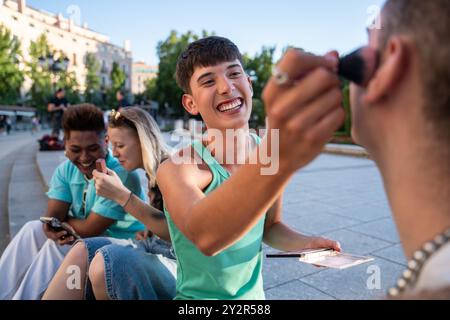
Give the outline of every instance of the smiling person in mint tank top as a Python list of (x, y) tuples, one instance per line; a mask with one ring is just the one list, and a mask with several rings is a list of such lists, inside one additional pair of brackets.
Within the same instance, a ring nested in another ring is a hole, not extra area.
[[(261, 174), (267, 166), (255, 154), (272, 143), (270, 131), (263, 139), (250, 133), (248, 122), (251, 114), (253, 93), (250, 79), (244, 72), (240, 51), (230, 40), (219, 37), (208, 37), (192, 43), (179, 57), (176, 74), (178, 83), (185, 93), (182, 99), (183, 106), (191, 115), (201, 115), (206, 125), (207, 131), (204, 135), (163, 163), (157, 171), (157, 181), (163, 196), (170, 234), (177, 257), (177, 299), (264, 299), (262, 268), (262, 241), (279, 250), (294, 251), (309, 248), (331, 248), (341, 250), (337, 242), (320, 237), (302, 235), (291, 229), (281, 221), (281, 195), (287, 183), (297, 169), (305, 165), (319, 153), (326, 141), (341, 124), (334, 114), (331, 122), (321, 126), (313, 121), (305, 121), (304, 109), (313, 110), (314, 117), (330, 120), (325, 112), (338, 108), (336, 102), (326, 98), (329, 92), (339, 88), (338, 78), (330, 72), (319, 79), (306, 75), (303, 82), (315, 84), (323, 89), (318, 91), (302, 90), (301, 108), (296, 108), (292, 114), (301, 124), (294, 125), (288, 121), (280, 121), (269, 113), (269, 122), (274, 119), (275, 128), (280, 129), (280, 151), (279, 168), (271, 174)], [(336, 63), (327, 59), (304, 54), (306, 69), (310, 70), (316, 67), (333, 69)], [(235, 135), (231, 137), (226, 135), (231, 129)], [(249, 159), (257, 159), (256, 164), (251, 164)], [(313, 128), (317, 131), (305, 138)]]

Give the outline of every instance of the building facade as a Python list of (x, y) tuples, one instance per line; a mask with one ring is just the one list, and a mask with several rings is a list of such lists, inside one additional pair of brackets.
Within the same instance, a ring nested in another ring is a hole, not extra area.
[[(130, 49), (130, 45), (127, 40), (123, 48), (109, 42), (109, 38), (105, 35), (99, 33), (89, 29), (86, 24), (79, 26), (75, 24), (73, 19), (64, 18), (61, 14), (53, 14), (27, 6), (25, 0), (0, 0), (0, 23), (10, 30), (12, 34), (20, 40), (22, 48), (22, 54), (25, 61), (29, 61), (30, 57), (28, 53), (31, 41), (36, 41), (40, 35), (45, 34), (49, 43), (54, 50), (63, 52), (69, 58), (69, 64), (68, 71), (76, 74), (78, 84), (80, 91), (84, 92), (85, 88), (85, 81), (87, 70), (85, 66), (85, 61), (87, 53), (93, 53), (96, 57), (100, 66), (98, 75), (102, 86), (106, 88), (110, 86), (110, 73), (112, 69), (113, 62), (117, 62), (127, 76), (126, 89), (131, 91), (132, 65), (132, 53)], [(31, 85), (31, 81), (26, 79), (23, 90), (27, 92)]]
[(137, 62), (132, 64), (132, 94), (139, 94), (145, 91), (145, 85), (146, 81), (150, 80), (157, 77), (158, 71), (158, 66), (151, 66), (147, 65), (143, 62)]

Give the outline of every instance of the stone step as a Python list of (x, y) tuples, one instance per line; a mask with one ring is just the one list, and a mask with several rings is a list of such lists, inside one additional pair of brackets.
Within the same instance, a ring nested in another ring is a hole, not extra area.
[(8, 155), (0, 161), (0, 225), (0, 255), (8, 244), (10, 240), (9, 215), (8, 212), (8, 194), (9, 186), (11, 178), (11, 174), (14, 162), (15, 157), (17, 156), (17, 152)]
[(64, 154), (64, 151), (40, 151), (36, 153), (36, 163), (38, 171), (46, 190), (48, 190), (52, 176), (56, 168), (63, 162), (67, 159)]
[(45, 213), (47, 208), (47, 199), (45, 195), (45, 190), (42, 179), (38, 173), (36, 162), (36, 153), (39, 147), (37, 143), (33, 142), (25, 146), (21, 151), (19, 156), (15, 160), (11, 174), (11, 180), (9, 185), (8, 198), (8, 206), (10, 233), (12, 238), (26, 222), (37, 219)]

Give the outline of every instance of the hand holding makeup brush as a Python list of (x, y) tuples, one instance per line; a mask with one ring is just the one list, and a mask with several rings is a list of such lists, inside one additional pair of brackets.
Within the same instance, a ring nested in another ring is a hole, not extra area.
[(289, 49), (276, 68), (274, 74), (264, 90), (263, 97), (265, 103), (268, 120), (268, 142), (274, 132), (269, 129), (279, 129), (279, 169), (288, 172), (292, 172), (306, 165), (321, 152), (325, 144), (342, 124), (344, 119), (344, 112), (341, 106), (342, 98), (339, 80), (337, 75), (338, 65), (338, 60), (335, 53), (331, 53), (325, 56), (317, 56), (295, 49)]

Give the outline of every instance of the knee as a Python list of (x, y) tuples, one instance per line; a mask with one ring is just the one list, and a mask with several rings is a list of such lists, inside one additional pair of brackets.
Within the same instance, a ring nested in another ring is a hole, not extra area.
[(89, 269), (89, 278), (94, 288), (95, 287), (102, 287), (104, 286), (105, 278), (105, 269), (103, 256), (101, 253), (97, 253), (91, 263)]
[(40, 221), (36, 220), (32, 221), (30, 221), (24, 224), (23, 226), (18, 233), (15, 238), (20, 238), (20, 239), (24, 238), (31, 239), (40, 239), (41, 237), (45, 237), (44, 228), (43, 230), (43, 225)]
[(87, 265), (88, 255), (88, 251), (84, 244), (81, 242), (77, 242), (70, 250), (67, 254), (65, 258), (66, 263), (70, 264), (71, 265), (76, 265), (80, 267), (86, 265)]
[(22, 228), (23, 231), (28, 233), (32, 232), (33, 233), (39, 232), (43, 232), (43, 224), (38, 220), (34, 220), (26, 223)]

